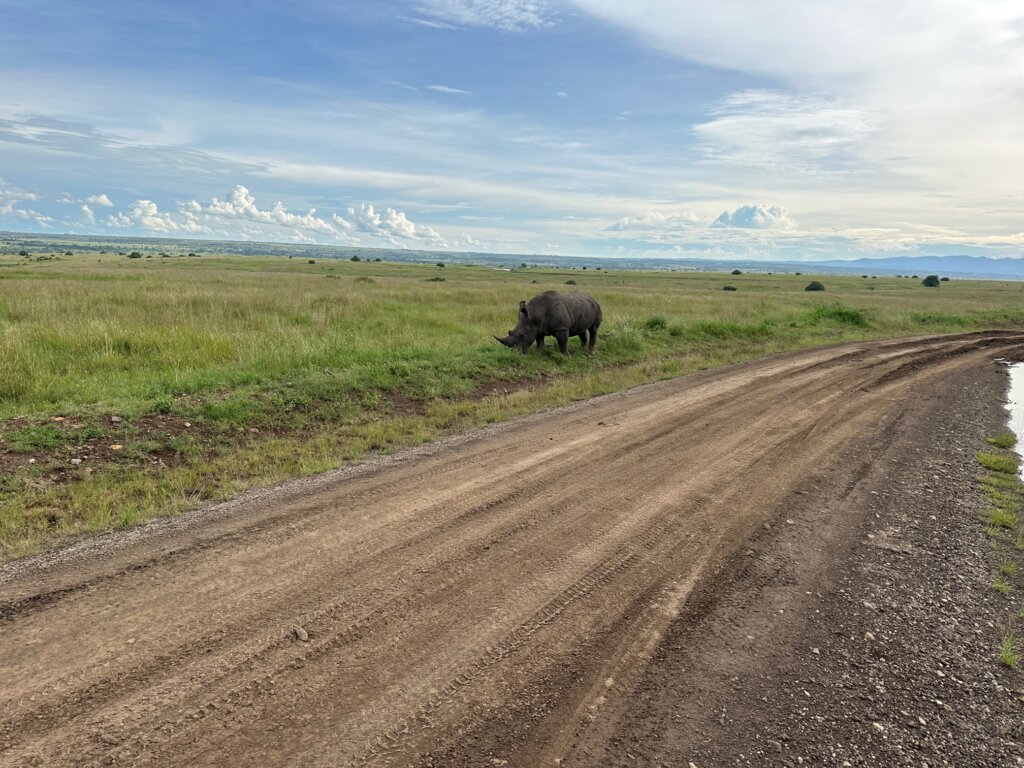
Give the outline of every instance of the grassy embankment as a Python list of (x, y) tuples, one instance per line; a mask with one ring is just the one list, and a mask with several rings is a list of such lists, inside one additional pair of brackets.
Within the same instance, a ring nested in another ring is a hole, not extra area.
[[(613, 272), (532, 268), (511, 273), (481, 268), (273, 258), (158, 258), (133, 260), (110, 255), (69, 257), (43, 262), (0, 256), (0, 558), (25, 554), (65, 536), (112, 529), (232, 496), (242, 489), (315, 472), (462, 429), (667, 377), (788, 349), (852, 339), (977, 329), (1024, 321), (1024, 284), (954, 281), (930, 290), (913, 279), (824, 277), (825, 293), (804, 292), (808, 276)], [(570, 359), (551, 352), (519, 356), (492, 340), (514, 324), (518, 300), (550, 288), (569, 290), (568, 279), (600, 298), (605, 314), (596, 357), (586, 358), (572, 339)]]
[[(991, 586), (1002, 595), (1018, 603), (1016, 595), (1024, 584), (1022, 569), (1024, 565), (1024, 487), (1019, 478), (1019, 462), (1012, 450), (1016, 443), (1016, 437), (1010, 430), (1004, 430), (988, 440), (993, 449), (977, 454), (977, 460), (987, 472), (978, 479), (987, 498), (982, 518), (991, 547), (998, 555), (999, 563), (991, 578)], [(1003, 633), (999, 654), (1000, 661), (1006, 666), (1016, 668), (1020, 663), (1020, 633), (1024, 626), (1024, 608), (1011, 608)]]

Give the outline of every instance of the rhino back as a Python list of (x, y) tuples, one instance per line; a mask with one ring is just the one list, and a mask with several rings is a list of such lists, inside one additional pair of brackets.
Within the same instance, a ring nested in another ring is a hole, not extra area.
[(561, 330), (568, 330), (570, 334), (575, 335), (601, 322), (601, 308), (593, 297), (584, 293), (560, 294), (555, 291), (547, 291), (533, 298), (528, 304), (529, 314), (541, 327), (541, 332), (548, 333)]

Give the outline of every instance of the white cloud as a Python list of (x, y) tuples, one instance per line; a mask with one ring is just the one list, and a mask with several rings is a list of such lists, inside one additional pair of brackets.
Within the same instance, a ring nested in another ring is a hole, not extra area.
[(694, 127), (700, 149), (710, 158), (752, 167), (793, 170), (814, 171), (843, 169), (853, 161), (853, 152), (874, 131), (870, 114), (862, 108), (818, 97), (802, 96), (767, 90), (748, 90), (730, 95), (713, 110), (712, 119)]
[(555, 18), (549, 3), (544, 0), (422, 0), (414, 5), (415, 10), (432, 20), (460, 26), (481, 27), (492, 27), (508, 31), (518, 31), (534, 28), (549, 26), (554, 23)]
[(408, 219), (404, 213), (388, 207), (381, 213), (377, 212), (372, 204), (363, 203), (357, 208), (347, 208), (347, 215), (356, 230), (381, 238), (393, 244), (399, 244), (403, 240), (419, 240), (429, 244), (441, 246), (445, 240), (432, 228), (415, 224)]
[(791, 228), (796, 225), (789, 217), (786, 209), (775, 206), (753, 205), (744, 205), (731, 212), (725, 211), (720, 214), (711, 225), (714, 228), (777, 229), (786, 229)]
[(157, 204), (150, 200), (140, 199), (131, 204), (127, 212), (121, 212), (108, 216), (106, 220), (107, 226), (118, 228), (133, 228), (149, 232), (156, 232), (167, 233), (178, 232), (211, 233), (210, 229), (200, 224), (194, 215), (186, 215), (175, 218), (171, 213), (160, 212)]
[(455, 235), (455, 243), (459, 246), (475, 248), (484, 248), (485, 244), (465, 232), (460, 232)]
[(471, 95), (471, 91), (456, 88), (440, 84), (425, 85), (425, 89), (445, 94), (456, 95)]
[(637, 231), (644, 232), (685, 229), (689, 228), (700, 221), (699, 217), (693, 212), (667, 213), (656, 211), (646, 211), (622, 219), (606, 227), (604, 231), (617, 232)]
[(406, 21), (430, 28), (435, 29), (449, 30), (458, 28), (456, 25), (444, 22), (428, 19), (419, 18), (415, 17), (401, 16), (402, 21)]
[(0, 180), (0, 215), (11, 215), (15, 209), (16, 205), (21, 202), (33, 202), (39, 199), (38, 195), (7, 184), (1, 177)]
[[(446, 247), (448, 242), (433, 228), (413, 223), (405, 213), (389, 207), (377, 212), (372, 204), (365, 203), (346, 209), (346, 215), (319, 216), (314, 208), (302, 214), (292, 213), (279, 200), (267, 208), (260, 208), (253, 194), (244, 186), (238, 184), (224, 200), (214, 197), (207, 205), (195, 200), (179, 202), (175, 212), (162, 212), (152, 200), (138, 200), (125, 211), (108, 216), (105, 223), (108, 227), (166, 233), (201, 233), (243, 237), (247, 239), (288, 239), (313, 242), (317, 234), (332, 242), (360, 243), (359, 234), (365, 234), (396, 246), (405, 247), (411, 244)], [(92, 211), (83, 205), (83, 213)]]
[[(780, 0), (772, 4), (749, 0), (718, 0), (714, 3), (672, 0), (569, 0), (583, 10), (630, 29), (673, 54), (718, 67), (765, 74), (807, 84), (832, 82), (835, 77), (855, 78), (902, 74), (922, 63), (934, 63), (948, 57), (958, 63), (967, 60), (997, 64), (1002, 60), (1019, 60), (1019, 23), (1022, 15), (1019, 4), (1007, 0), (967, 3), (944, 0), (921, 0), (912, 11), (895, 12), (891, 4), (878, 0), (856, 3), (833, 0), (808, 3), (803, 0)], [(974, 46), (989, 43), (990, 50), (973, 50)]]
[(54, 219), (37, 211), (30, 209), (15, 208), (12, 212), (14, 216), (21, 219), (33, 221), (41, 226), (50, 227), (54, 224)]
[(90, 225), (95, 225), (96, 221), (95, 214), (88, 204), (82, 204), (80, 208), (84, 222)]
[[(700, 136), (718, 157), (749, 162), (768, 155), (770, 161), (792, 160), (803, 132), (812, 155), (830, 152), (837, 146), (856, 151), (860, 167), (915, 192), (938, 185), (957, 197), (957, 207), (1019, 194), (1019, 180), (1024, 174), (1024, 158), (1019, 139), (1024, 112), (1020, 81), (1024, 66), (1024, 8), (1013, 0), (921, 0), (910, 8), (878, 0), (864, 2), (787, 0), (769, 3), (746, 0), (717, 0), (713, 3), (676, 0), (569, 0), (574, 6), (630, 31), (650, 45), (689, 60), (773, 81), (796, 102), (746, 105), (728, 114), (714, 114)], [(822, 131), (814, 128), (814, 115), (823, 118)], [(785, 152), (772, 148), (781, 137)]]
[(48, 227), (54, 223), (54, 219), (35, 210), (17, 207), (22, 203), (39, 201), (39, 195), (8, 184), (0, 177), (0, 216), (9, 216), (24, 220), (29, 220)]
[(104, 207), (113, 207), (113, 204), (109, 197), (104, 193), (96, 195), (92, 195), (86, 198), (84, 202), (90, 205), (98, 205)]
[(417, 87), (410, 84), (395, 80), (385, 80), (384, 83), (405, 90), (413, 92), (419, 91)]
[(338, 230), (332, 223), (317, 216), (315, 209), (311, 209), (305, 214), (291, 214), (279, 200), (269, 209), (260, 209), (256, 204), (255, 199), (246, 187), (237, 185), (224, 202), (214, 197), (208, 206), (204, 206), (195, 200), (179, 205), (179, 210), (186, 214), (201, 215), (218, 219), (249, 219), (267, 224), (314, 232), (327, 235), (339, 235)]

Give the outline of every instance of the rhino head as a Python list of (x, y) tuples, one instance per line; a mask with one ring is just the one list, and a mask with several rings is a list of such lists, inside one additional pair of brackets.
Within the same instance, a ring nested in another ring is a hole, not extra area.
[(518, 349), (525, 354), (530, 346), (536, 339), (540, 324), (530, 318), (525, 300), (520, 300), (519, 319), (516, 328), (510, 330), (505, 338), (493, 337), (500, 343), (510, 348)]

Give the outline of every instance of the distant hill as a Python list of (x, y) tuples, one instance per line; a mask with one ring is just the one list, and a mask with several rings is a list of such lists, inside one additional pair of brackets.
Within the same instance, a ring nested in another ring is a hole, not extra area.
[(239, 241), (6, 232), (0, 230), (0, 254), (16, 254), (23, 249), (33, 252), (117, 253), (137, 250), (143, 253), (179, 255), (191, 252), (201, 255), (272, 255), (297, 258), (351, 259), (433, 263), (439, 260), (453, 264), (474, 264), (506, 269), (541, 266), (563, 268), (727, 272), (737, 268), (747, 272), (786, 272), (831, 274), (928, 275), (1024, 280), (1024, 258), (995, 259), (962, 255), (787, 262), (743, 259), (711, 259), (674, 257), (586, 256), (439, 251), (330, 245)]
[(962, 255), (945, 256), (894, 257), (884, 258), (866, 258), (851, 260), (833, 260), (814, 262), (814, 264), (866, 272), (875, 271), (896, 272), (907, 272), (923, 275), (952, 273), (979, 276), (998, 276), (1024, 278), (1024, 258), (1012, 258), (996, 259), (985, 257)]

